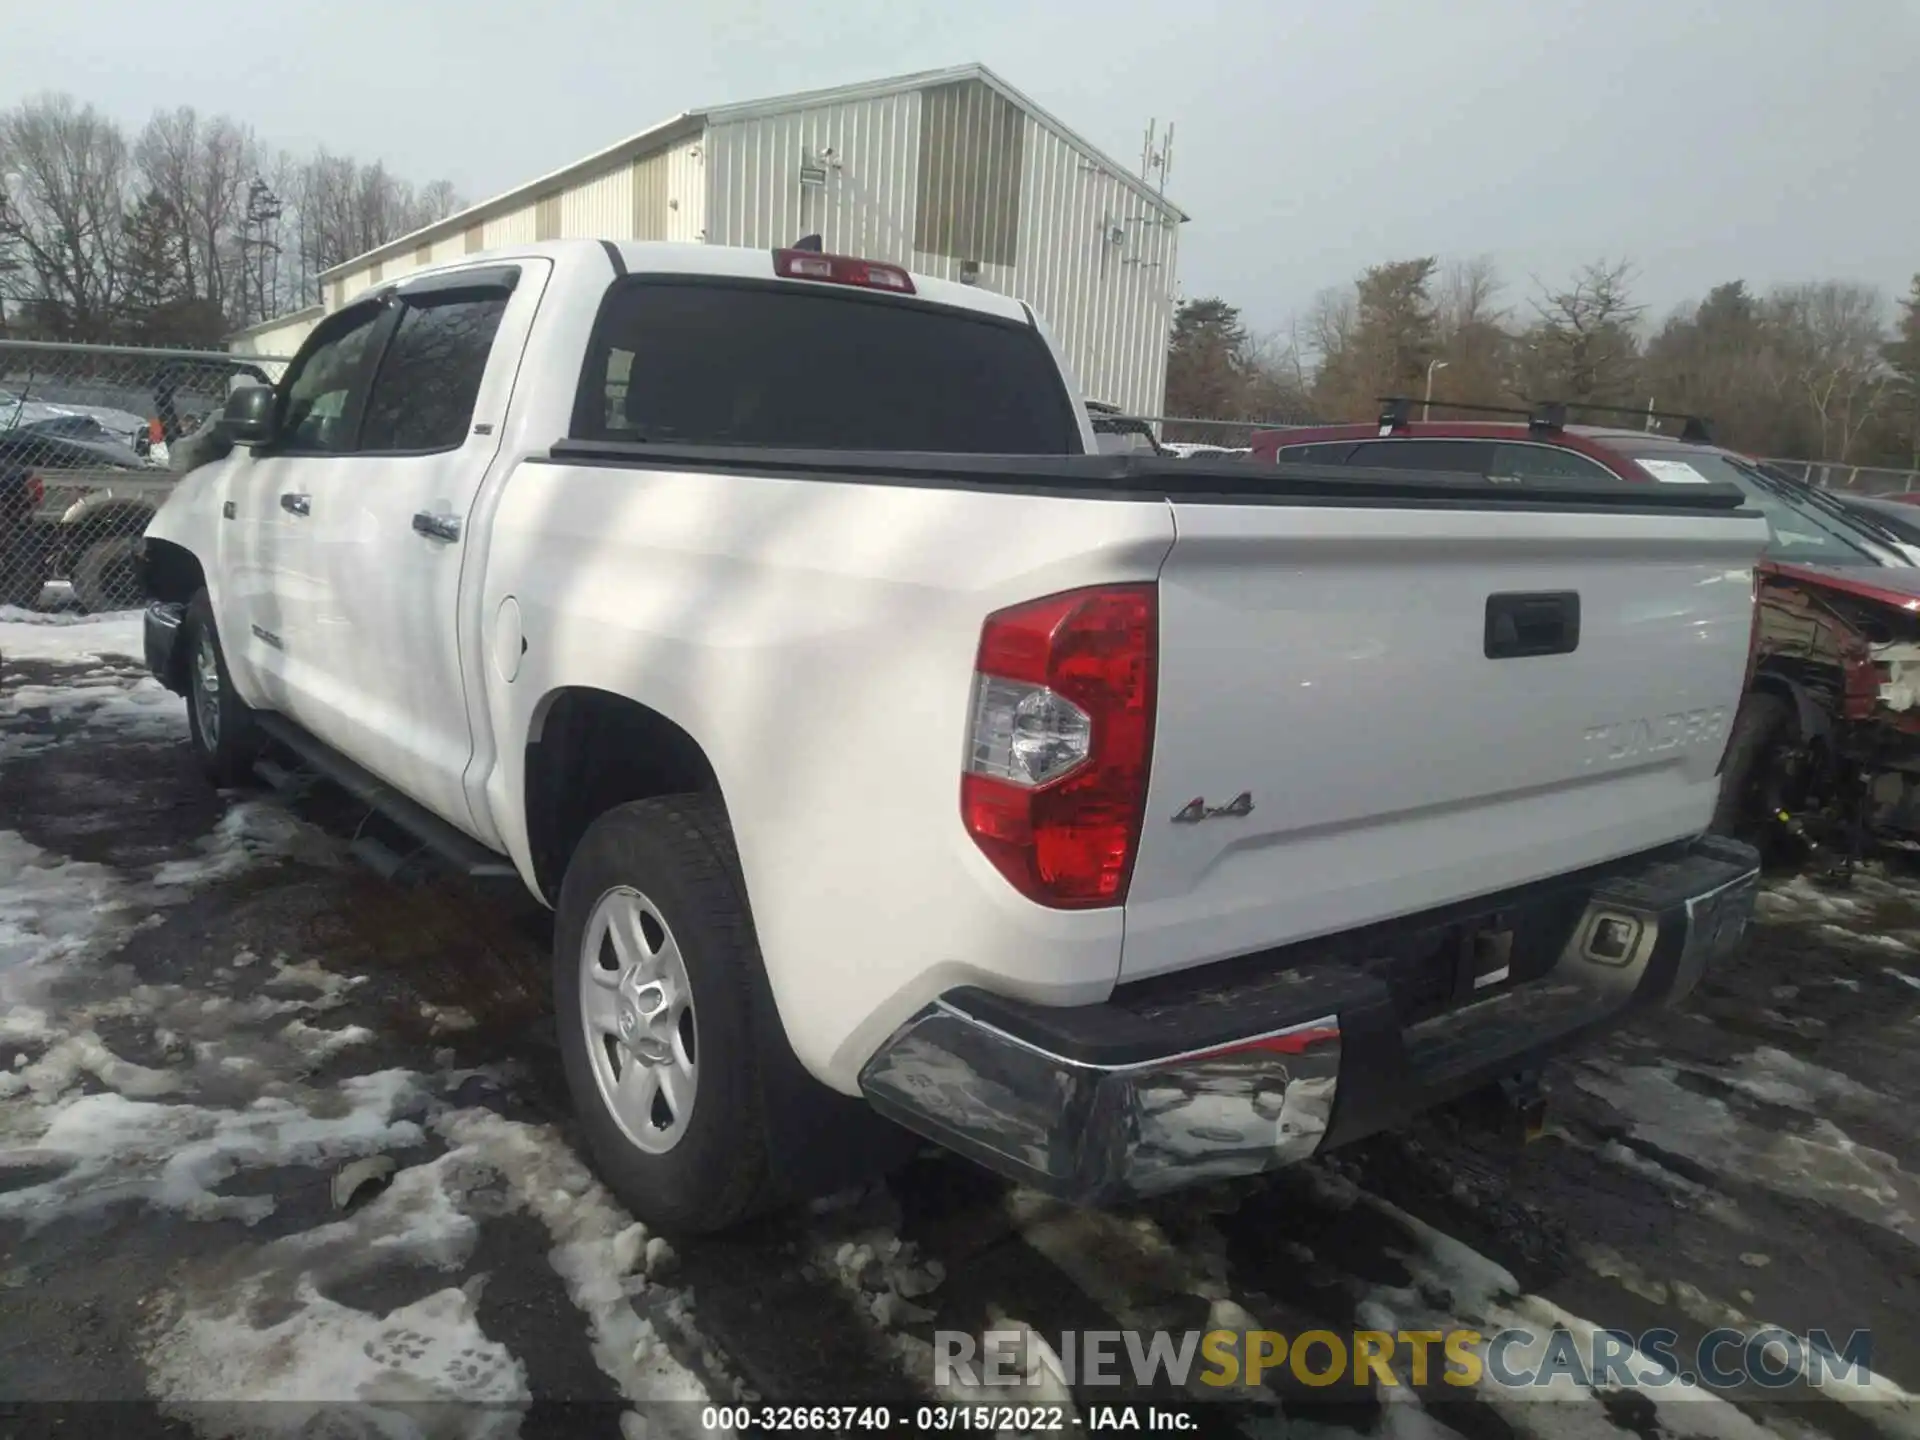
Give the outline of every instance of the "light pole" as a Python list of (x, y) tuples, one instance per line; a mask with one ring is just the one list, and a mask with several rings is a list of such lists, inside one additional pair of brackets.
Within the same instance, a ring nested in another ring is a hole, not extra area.
[(1431, 398), (1433, 386), (1433, 378), (1436, 370), (1447, 368), (1448, 362), (1444, 360), (1436, 359), (1429, 362), (1426, 375), (1425, 395), (1423, 403), (1423, 422), (1430, 419)]

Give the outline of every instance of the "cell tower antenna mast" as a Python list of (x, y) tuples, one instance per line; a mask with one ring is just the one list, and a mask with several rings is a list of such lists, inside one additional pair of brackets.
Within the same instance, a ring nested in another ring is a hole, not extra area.
[(1157, 193), (1164, 194), (1166, 180), (1170, 171), (1174, 125), (1171, 120), (1162, 135), (1159, 131), (1158, 123), (1156, 118), (1149, 121), (1144, 137), (1140, 173), (1142, 180), (1155, 188)]

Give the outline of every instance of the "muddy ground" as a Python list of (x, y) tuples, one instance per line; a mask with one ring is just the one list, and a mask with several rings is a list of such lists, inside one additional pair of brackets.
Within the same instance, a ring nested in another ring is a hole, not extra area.
[[(1453, 1112), (1278, 1176), (1108, 1213), (1067, 1211), (954, 1160), (929, 1155), (885, 1184), (715, 1240), (670, 1247), (633, 1225), (577, 1159), (546, 1001), (546, 915), (524, 899), (436, 878), (408, 887), (376, 879), (344, 856), (361, 813), (325, 789), (295, 805), (210, 791), (189, 760), (179, 702), (141, 677), (121, 621), (57, 634), (0, 629), (0, 1427), (82, 1430), (315, 1434), (318, 1400), (481, 1402), (434, 1433), (610, 1434), (651, 1401), (649, 1433), (694, 1433), (699, 1400), (927, 1399), (935, 1330), (1311, 1329), (1562, 1323), (1679, 1333), (1683, 1347), (1717, 1326), (1871, 1334), (1879, 1397), (1748, 1386), (1719, 1400), (1576, 1388), (1545, 1404), (1479, 1389), (1402, 1405), (1380, 1388), (1275, 1386), (1293, 1432), (1545, 1435), (1920, 1434), (1902, 1386), (1920, 1386), (1920, 1066), (1920, 882), (1879, 868), (1842, 891), (1774, 876), (1751, 942), (1692, 998), (1552, 1070), (1549, 1133), (1527, 1145)], [(339, 1209), (331, 1191), (342, 1166), (369, 1155), (391, 1159), (395, 1175)], [(1052, 1382), (1038, 1389), (1087, 1413), (1114, 1393)], [(1262, 1434), (1251, 1413), (1219, 1406), (1209, 1430)], [(6, 1410), (8, 1401), (89, 1401), (95, 1408)], [(103, 1411), (114, 1400), (163, 1402), (159, 1411)]]

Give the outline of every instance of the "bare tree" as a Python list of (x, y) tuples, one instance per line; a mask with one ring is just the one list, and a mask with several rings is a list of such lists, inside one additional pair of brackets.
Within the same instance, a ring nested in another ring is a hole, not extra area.
[(1358, 321), (1357, 303), (1352, 288), (1328, 288), (1318, 293), (1308, 314), (1305, 327), (1310, 351), (1319, 369), (1324, 371), (1330, 363), (1337, 364), (1351, 350)]
[(154, 115), (133, 145), (133, 155), (146, 190), (160, 195), (175, 218), (186, 250), (186, 284), (193, 297), (202, 298), (235, 319), (250, 318), (246, 301), (246, 261), (238, 242), (248, 186), (259, 172), (259, 149), (250, 132), (224, 116), (204, 119), (189, 106)]
[(1498, 302), (1504, 286), (1492, 257), (1484, 255), (1450, 262), (1440, 272), (1435, 298), (1436, 317), (1442, 342), (1449, 343), (1462, 332), (1482, 327), (1500, 327), (1507, 321), (1507, 312)]
[(1785, 342), (1786, 362), (1817, 424), (1821, 459), (1848, 462), (1863, 431), (1876, 416), (1894, 378), (1882, 354), (1886, 338), (1884, 297), (1872, 286), (1846, 282), (1826, 281), (1783, 288), (1770, 298), (1775, 323)]
[(1644, 307), (1632, 302), (1630, 291), (1633, 272), (1630, 263), (1601, 260), (1582, 266), (1568, 285), (1554, 292), (1543, 287), (1532, 303), (1537, 319), (1523, 340), (1522, 383), (1532, 398), (1616, 403), (1631, 398), (1639, 353), (1636, 328)]
[(32, 311), (38, 324), (56, 339), (104, 339), (112, 330), (123, 277), (124, 217), (128, 210), (129, 172), (126, 139), (112, 122), (97, 111), (56, 94), (29, 102), (0, 117), (0, 248), (11, 262), (2, 279), (12, 287), (8, 297)]

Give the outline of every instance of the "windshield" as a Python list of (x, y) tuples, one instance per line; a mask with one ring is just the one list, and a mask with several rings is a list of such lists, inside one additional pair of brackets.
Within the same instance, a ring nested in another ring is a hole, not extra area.
[(1637, 463), (1665, 483), (1725, 482), (1738, 486), (1769, 524), (1770, 537), (1765, 554), (1783, 562), (1838, 566), (1882, 565), (1872, 535), (1799, 494), (1792, 483), (1767, 476), (1719, 452), (1703, 448), (1680, 450), (1664, 448), (1625, 452)]

